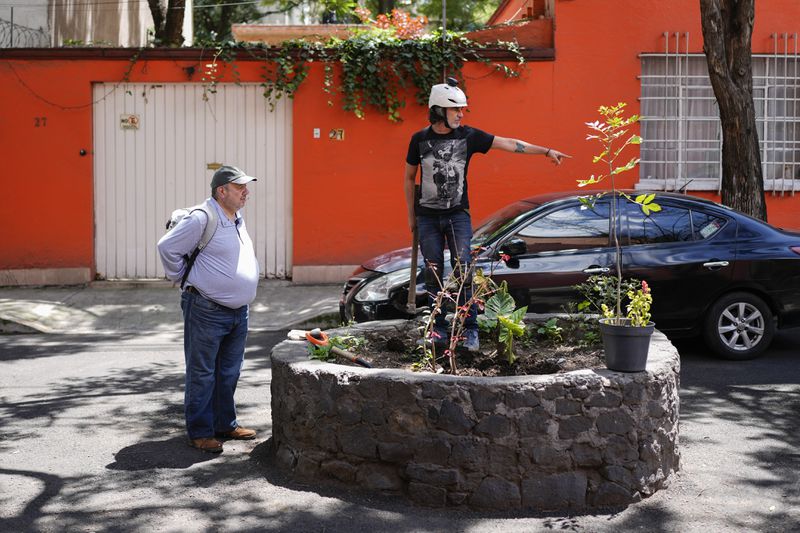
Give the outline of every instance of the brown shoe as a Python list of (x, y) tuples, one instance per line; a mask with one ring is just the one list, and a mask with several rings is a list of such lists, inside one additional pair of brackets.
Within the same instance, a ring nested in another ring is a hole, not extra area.
[(222, 433), (218, 433), (215, 435), (219, 438), (224, 438), (238, 440), (250, 440), (256, 438), (256, 433), (254, 430), (245, 428), (238, 425), (235, 429), (229, 432)]
[(189, 446), (200, 450), (205, 452), (214, 453), (219, 453), (223, 451), (223, 445), (220, 441), (213, 438), (198, 438), (200, 439), (189, 440)]

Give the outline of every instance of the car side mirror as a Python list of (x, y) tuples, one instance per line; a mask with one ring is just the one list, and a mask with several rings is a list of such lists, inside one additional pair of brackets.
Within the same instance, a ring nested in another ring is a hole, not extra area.
[(505, 254), (511, 257), (522, 255), (527, 253), (527, 243), (523, 240), (519, 238), (512, 238), (501, 245), (500, 250), (500, 254)]

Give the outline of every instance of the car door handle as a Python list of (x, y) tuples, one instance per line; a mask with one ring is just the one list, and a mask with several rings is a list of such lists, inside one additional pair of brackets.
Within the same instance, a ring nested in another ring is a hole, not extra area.
[(713, 269), (717, 269), (729, 266), (729, 262), (727, 261), (709, 261), (711, 262), (702, 263), (705, 268), (713, 270)]
[(610, 272), (610, 268), (606, 267), (594, 267), (594, 266), (583, 270), (582, 272), (586, 274), (594, 275), (595, 274), (605, 274), (609, 272)]

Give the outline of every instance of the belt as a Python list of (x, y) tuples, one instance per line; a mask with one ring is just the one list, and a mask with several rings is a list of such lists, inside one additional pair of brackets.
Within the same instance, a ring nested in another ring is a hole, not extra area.
[(187, 292), (192, 293), (197, 295), (201, 295), (199, 291), (193, 286), (189, 286), (184, 290)]

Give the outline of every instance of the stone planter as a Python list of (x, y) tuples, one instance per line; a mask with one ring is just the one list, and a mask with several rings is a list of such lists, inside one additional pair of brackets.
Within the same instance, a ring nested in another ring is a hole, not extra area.
[[(663, 487), (678, 465), (679, 355), (664, 335), (656, 331), (652, 338), (646, 372), (628, 374), (602, 369), (576, 371), (562, 374), (492, 378), (461, 377), (387, 369), (367, 369), (309, 360), (304, 341), (283, 341), (272, 350), (272, 384), (273, 450), (277, 464), (302, 480), (318, 482), (340, 482), (371, 491), (404, 494), (417, 503), (430, 506), (460, 506), (478, 509), (574, 510), (631, 504)], [(359, 329), (401, 328), (405, 321), (363, 323), (349, 330), (356, 335)]]

